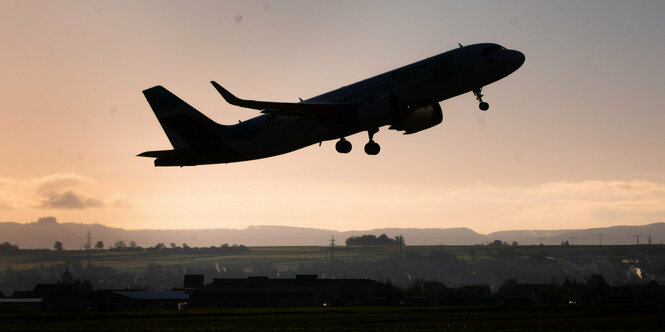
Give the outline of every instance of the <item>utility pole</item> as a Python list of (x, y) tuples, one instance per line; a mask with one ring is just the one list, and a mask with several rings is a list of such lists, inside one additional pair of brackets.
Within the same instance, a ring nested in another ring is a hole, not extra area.
[(85, 242), (84, 247), (86, 250), (90, 250), (92, 246), (91, 243), (91, 235), (90, 231), (87, 232), (86, 243)]
[(648, 236), (648, 244), (651, 245), (652, 243), (652, 238), (650, 233)]
[(634, 235), (635, 238), (636, 236), (636, 244), (639, 245), (639, 239), (640, 235)]
[(571, 240), (573, 247), (575, 244), (574, 239), (575, 241), (575, 237), (573, 236), (572, 235)]
[(537, 238), (539, 241), (539, 245), (542, 246), (543, 244), (542, 245), (542, 241), (544, 238), (543, 237), (539, 237)]
[(331, 241), (330, 239), (331, 247), (331, 263), (334, 259), (335, 249), (335, 242), (334, 235), (331, 235)]
[(602, 233), (598, 233), (599, 242), (599, 246), (602, 246)]
[(403, 235), (401, 233), (399, 236), (399, 241), (400, 251), (399, 253), (400, 261), (402, 260), (403, 254), (402, 256), (404, 243)]

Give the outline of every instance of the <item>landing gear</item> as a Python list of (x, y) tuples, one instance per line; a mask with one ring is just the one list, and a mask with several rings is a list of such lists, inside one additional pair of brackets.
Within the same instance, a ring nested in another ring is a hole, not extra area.
[(352, 144), (344, 138), (342, 138), (336, 143), (335, 147), (337, 151), (337, 152), (341, 153), (346, 154), (350, 152), (352, 148)]
[(369, 130), (368, 132), (370, 141), (365, 145), (364, 149), (366, 154), (371, 155), (377, 155), (380, 151), (380, 145), (373, 140), (373, 138), (374, 134), (378, 132), (378, 127), (377, 129)]
[(487, 111), (489, 109), (489, 105), (488, 103), (483, 101), (482, 98), (483, 96), (481, 92), (482, 88), (479, 88), (472, 91), (478, 101), (480, 102), (479, 105), (479, 109), (483, 111)]
[[(378, 132), (378, 128), (374, 129), (368, 130), (369, 138), (369, 142), (365, 145), (364, 150), (366, 154), (371, 155), (375, 155), (379, 154), (380, 150), (380, 145), (373, 140), (374, 134)], [(335, 147), (337, 152), (345, 154), (349, 153), (352, 149), (352, 144), (344, 138), (342, 138), (336, 143)]]
[(365, 145), (364, 150), (366, 154), (371, 155), (377, 155), (380, 151), (380, 145), (372, 140)]

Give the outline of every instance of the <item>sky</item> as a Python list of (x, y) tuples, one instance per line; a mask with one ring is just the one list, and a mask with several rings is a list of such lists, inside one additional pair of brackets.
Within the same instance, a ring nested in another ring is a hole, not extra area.
[[(216, 1), (0, 1), (0, 221), (33, 222), (43, 216), (56, 216), (60, 222), (97, 223), (130, 229), (244, 228), (253, 225), (279, 225), (345, 230), (357, 230), (386, 227), (423, 228), (467, 227), (482, 233), (511, 229), (563, 229), (645, 224), (665, 221), (665, 65), (665, 1), (654, 1)], [(256, 111), (227, 105), (208, 81), (215, 80), (241, 98), (296, 102), (457, 47), (457, 43), (495, 42), (524, 53), (527, 61), (517, 72), (482, 89), (491, 110), (481, 113), (471, 92), (442, 102), (444, 124), (410, 136), (383, 128), (374, 138), (383, 147), (378, 157), (363, 154), (366, 132), (347, 137), (355, 146), (348, 156), (335, 152), (334, 140), (268, 159), (231, 164), (175, 168), (154, 168), (151, 158), (135, 157), (139, 152), (172, 148), (140, 91), (161, 84), (218, 123), (230, 124), (259, 115)]]

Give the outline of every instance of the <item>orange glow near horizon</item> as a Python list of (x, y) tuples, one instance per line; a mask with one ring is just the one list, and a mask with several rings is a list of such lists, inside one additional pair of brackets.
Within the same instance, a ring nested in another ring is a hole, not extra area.
[[(32, 222), (43, 216), (56, 216), (60, 222), (96, 223), (131, 229), (244, 228), (251, 225), (280, 225), (345, 230), (390, 227), (429, 228), (467, 227), (482, 233), (508, 229), (555, 229), (634, 225), (663, 221), (665, 214), (665, 101), (660, 98), (665, 70), (662, 65), (665, 3), (590, 1), (577, 4), (525, 1), (512, 3), (366, 2), (279, 2), (257, 1), (201, 2), (127, 1), (6, 1), (0, 3), (0, 64), (0, 138), (3, 156), (0, 165), (0, 221)], [(491, 111), (480, 112), (471, 93), (442, 102), (444, 124), (410, 136), (382, 128), (375, 138), (382, 146), (381, 154), (372, 158), (361, 152), (367, 134), (350, 136), (355, 149), (348, 155), (336, 154), (333, 141), (269, 159), (234, 164), (175, 168), (154, 168), (150, 159), (134, 157), (142, 151), (171, 148), (141, 91), (161, 84), (217, 122), (229, 124), (256, 116), (258, 112), (227, 105), (208, 82), (214, 79), (242, 98), (295, 102), (456, 47), (458, 43), (494, 42), (525, 52), (527, 62), (516, 73), (483, 89)]]

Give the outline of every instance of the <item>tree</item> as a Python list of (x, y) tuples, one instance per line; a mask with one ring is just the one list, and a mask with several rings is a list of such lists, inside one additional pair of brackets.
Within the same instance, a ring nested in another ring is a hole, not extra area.
[(172, 242), (171, 244), (170, 242), (170, 246), (172, 250), (173, 249), (177, 248), (177, 244)]
[(130, 244), (129, 245), (132, 250), (135, 250), (137, 247), (137, 245), (135, 241), (130, 241)]
[(0, 244), (0, 253), (5, 253), (18, 251), (19, 249), (17, 245), (13, 245), (8, 242), (3, 242), (5, 243)]
[(95, 244), (95, 249), (102, 250), (104, 248), (104, 244), (103, 241), (99, 240), (101, 241), (97, 241), (96, 246)]
[(121, 240), (121, 241), (116, 242), (114, 246), (116, 249), (121, 251), (126, 248), (126, 246), (125, 242)]
[(157, 244), (156, 244), (154, 248), (157, 250), (161, 250), (165, 248), (166, 246), (165, 247), (164, 243), (159, 243)]
[(54, 244), (54, 250), (57, 251), (62, 251), (63, 249), (63, 245), (60, 241), (56, 241)]
[(494, 247), (500, 247), (504, 245), (504, 243), (500, 240), (496, 240), (492, 242), (489, 245), (489, 246)]

